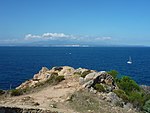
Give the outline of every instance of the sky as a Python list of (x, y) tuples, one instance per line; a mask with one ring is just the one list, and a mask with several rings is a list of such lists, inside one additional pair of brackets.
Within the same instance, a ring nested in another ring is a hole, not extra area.
[(49, 45), (89, 45), (108, 46), (115, 45), (124, 46), (128, 45), (139, 46), (150, 46), (150, 0), (0, 0), (0, 46), (7, 45), (42, 45), (40, 46)]

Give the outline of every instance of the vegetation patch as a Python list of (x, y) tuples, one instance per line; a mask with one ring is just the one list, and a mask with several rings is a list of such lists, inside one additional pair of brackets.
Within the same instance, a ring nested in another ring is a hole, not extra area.
[(117, 77), (118, 73), (117, 71), (113, 70), (108, 72), (108, 73), (112, 75), (115, 80), (116, 83), (119, 88), (118, 90), (113, 90), (113, 92), (117, 94), (118, 97), (122, 98), (125, 102), (129, 102), (133, 104), (134, 107), (139, 109), (141, 110), (145, 108), (146, 109), (148, 108), (143, 106), (147, 106), (146, 102), (149, 100), (150, 100), (150, 94), (148, 94), (141, 89), (140, 87), (134, 80), (127, 76), (122, 76), (124, 77), (120, 78)]
[(50, 84), (52, 85), (55, 85), (62, 81), (63, 80), (65, 80), (64, 76), (54, 76), (56, 75), (52, 76), (44, 82)]
[(11, 96), (18, 96), (23, 94), (23, 90), (21, 89), (14, 89), (10, 91)]
[(90, 71), (92, 70), (86, 70), (88, 71), (83, 71), (85, 72), (81, 73), (81, 77), (85, 78), (86, 75), (92, 72)]
[(146, 101), (144, 106), (143, 107), (144, 112), (146, 113), (150, 113), (150, 100)]
[(106, 72), (111, 75), (114, 79), (116, 79), (119, 73), (115, 70), (111, 70), (111, 71)]
[(99, 84), (95, 84), (94, 88), (98, 91), (101, 92), (105, 92), (105, 87), (104, 89), (103, 85)]

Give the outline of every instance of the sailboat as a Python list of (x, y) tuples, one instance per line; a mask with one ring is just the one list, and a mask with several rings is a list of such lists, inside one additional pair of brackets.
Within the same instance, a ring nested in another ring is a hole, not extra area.
[(130, 56), (129, 59), (127, 62), (128, 64), (132, 64), (132, 61)]

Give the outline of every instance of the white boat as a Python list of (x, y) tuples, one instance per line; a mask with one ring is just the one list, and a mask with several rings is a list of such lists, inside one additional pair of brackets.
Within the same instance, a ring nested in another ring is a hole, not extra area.
[(132, 64), (132, 61), (130, 56), (129, 59), (127, 62), (128, 64)]

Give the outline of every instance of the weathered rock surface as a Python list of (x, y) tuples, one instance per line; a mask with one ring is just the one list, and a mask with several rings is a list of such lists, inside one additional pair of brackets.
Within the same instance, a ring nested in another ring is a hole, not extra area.
[(109, 91), (109, 92), (117, 88), (117, 87), (112, 76), (107, 73), (103, 71), (101, 72), (92, 72), (86, 75), (84, 79), (80, 77), (79, 80), (80, 83), (82, 83), (84, 88), (88, 88), (93, 87), (97, 84), (104, 84), (102, 85), (106, 86), (107, 89), (105, 89)]
[(38, 73), (34, 75), (32, 79), (27, 81), (23, 83), (19, 86), (15, 89), (23, 89), (34, 86), (38, 83), (41, 82), (43, 82), (49, 79), (52, 75), (65, 76), (69, 76), (73, 75), (73, 74), (75, 70), (74, 68), (67, 66), (64, 66), (60, 67), (53, 67), (53, 68), (49, 70), (48, 68), (44, 67), (42, 67), (42, 68)]

